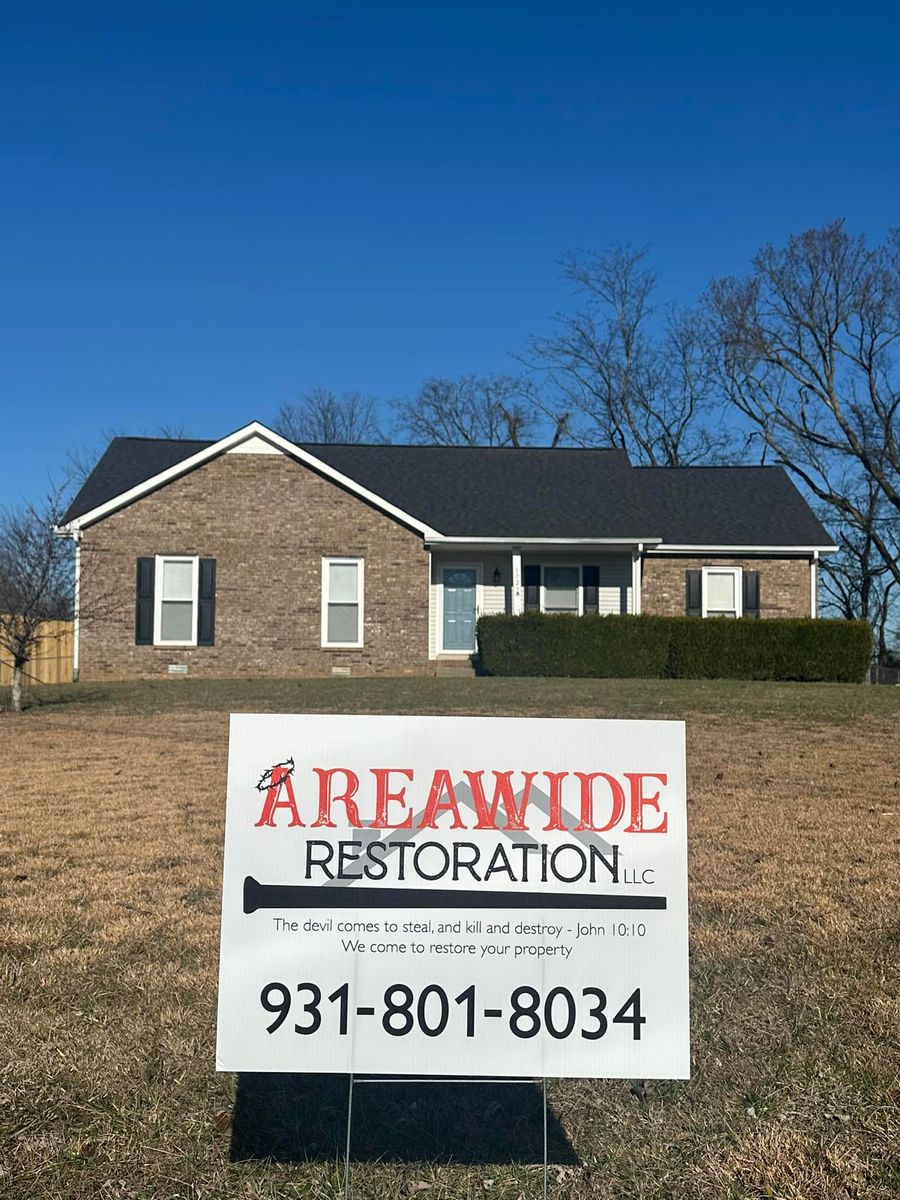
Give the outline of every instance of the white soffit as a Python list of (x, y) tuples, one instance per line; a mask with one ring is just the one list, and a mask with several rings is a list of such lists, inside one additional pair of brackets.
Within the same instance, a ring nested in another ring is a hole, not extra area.
[(226, 453), (231, 454), (260, 454), (283, 456), (283, 451), (258, 435), (254, 435), (229, 449)]

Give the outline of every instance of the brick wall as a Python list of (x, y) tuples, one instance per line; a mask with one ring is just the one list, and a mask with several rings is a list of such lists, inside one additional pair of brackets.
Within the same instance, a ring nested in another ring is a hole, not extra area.
[[(81, 679), (165, 676), (170, 663), (187, 663), (189, 674), (210, 676), (330, 674), (333, 666), (349, 666), (354, 674), (418, 674), (428, 669), (428, 555), (419, 536), (289, 457), (268, 454), (225, 454), (92, 526), (83, 535)], [(198, 555), (217, 559), (215, 646), (184, 649), (135, 645), (135, 559), (158, 554)], [(321, 647), (321, 558), (329, 554), (365, 558), (364, 648), (351, 650), (326, 650)]]
[(760, 617), (810, 617), (810, 559), (753, 559), (666, 557), (647, 556), (643, 561), (642, 612), (666, 616), (685, 615), (685, 571), (706, 566), (733, 566), (760, 573)]

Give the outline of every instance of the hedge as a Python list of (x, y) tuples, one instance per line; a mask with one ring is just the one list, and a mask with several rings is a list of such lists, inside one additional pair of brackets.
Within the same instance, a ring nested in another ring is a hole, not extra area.
[(725, 678), (736, 679), (861, 682), (871, 657), (872, 635), (868, 623), (842, 620), (746, 619), (735, 620), (623, 615), (589, 616), (529, 614), (521, 616), (496, 615), (478, 619), (478, 643), (482, 667), (488, 674), (518, 676)]

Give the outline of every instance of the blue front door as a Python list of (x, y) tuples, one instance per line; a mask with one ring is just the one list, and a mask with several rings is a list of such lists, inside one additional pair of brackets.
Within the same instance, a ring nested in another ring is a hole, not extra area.
[(443, 650), (448, 651), (475, 651), (476, 591), (476, 570), (472, 568), (443, 568)]

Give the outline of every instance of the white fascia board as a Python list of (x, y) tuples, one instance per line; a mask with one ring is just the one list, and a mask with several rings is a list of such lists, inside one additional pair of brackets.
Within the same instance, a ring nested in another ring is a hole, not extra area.
[(834, 545), (718, 545), (694, 545), (661, 543), (650, 548), (647, 553), (672, 554), (694, 554), (723, 555), (742, 554), (771, 555), (824, 554), (837, 552), (838, 547)]
[(635, 547), (641, 544), (655, 546), (661, 542), (661, 538), (645, 537), (619, 538), (565, 538), (543, 537), (504, 537), (454, 536), (437, 535), (426, 539), (426, 544), (432, 547), (469, 545), (508, 548), (531, 546), (551, 548), (558, 545), (567, 546), (601, 547), (605, 546), (618, 547)]
[(257, 437), (324, 476), (423, 535), (432, 538), (441, 536), (434, 529), (359, 484), (310, 453), (258, 422), (252, 422), (193, 455), (74, 519), (66, 525), (59, 528), (58, 532), (68, 534), (91, 525), (149, 493), (189, 472), (251, 438)]

